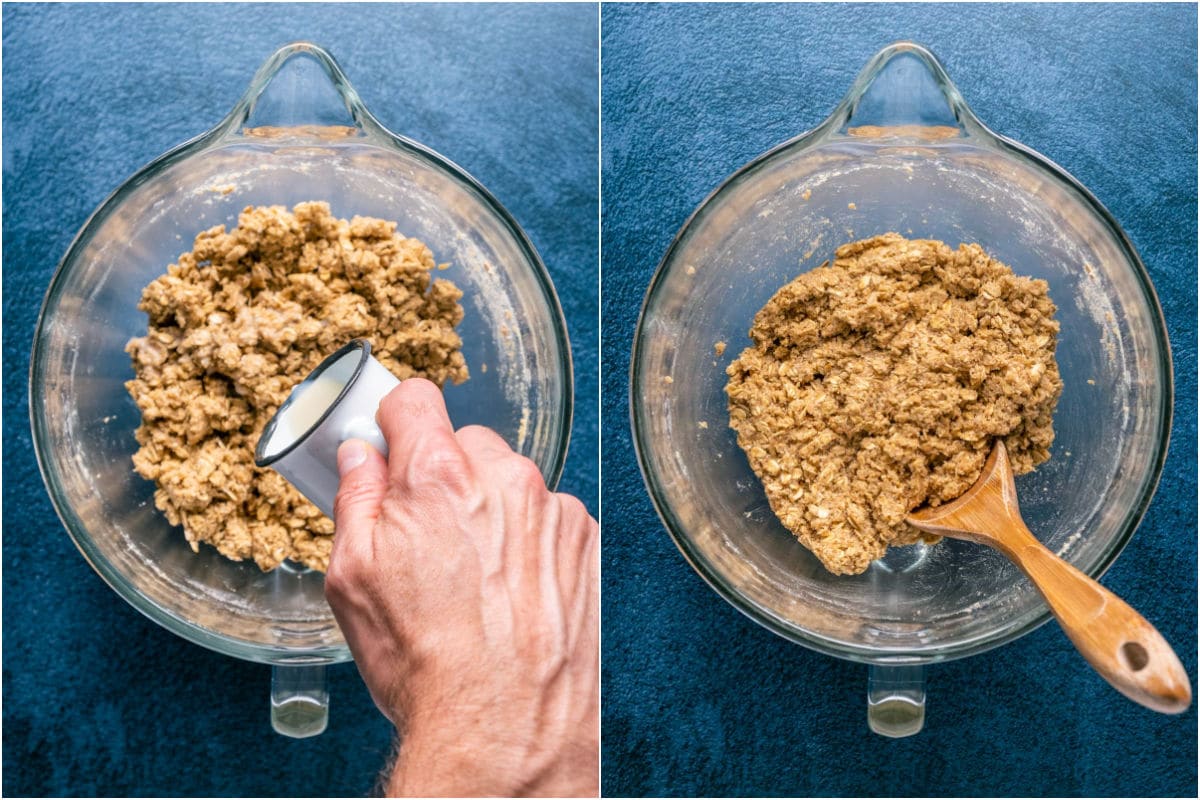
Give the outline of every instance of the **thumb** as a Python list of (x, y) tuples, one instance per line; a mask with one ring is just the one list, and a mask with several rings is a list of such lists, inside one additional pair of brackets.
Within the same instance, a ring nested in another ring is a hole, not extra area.
[(340, 445), (337, 454), (337, 461), (340, 481), (334, 504), (335, 539), (334, 544), (336, 550), (338, 540), (369, 536), (379, 514), (388, 484), (387, 462), (381, 454), (365, 442), (357, 439), (349, 439)]

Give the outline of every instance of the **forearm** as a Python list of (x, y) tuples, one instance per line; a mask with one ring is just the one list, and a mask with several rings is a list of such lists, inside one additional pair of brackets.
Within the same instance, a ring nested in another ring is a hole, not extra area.
[(467, 744), (464, 739), (453, 737), (439, 737), (450, 741), (435, 741), (435, 737), (410, 734), (398, 742), (398, 752), (385, 784), (387, 795), (394, 797), (512, 797), (528, 795), (528, 790), (508, 778), (508, 769), (496, 769), (496, 760), (480, 752), (481, 748)]
[(406, 736), (398, 745), (398, 753), (384, 783), (386, 794), (392, 797), (593, 797), (598, 795), (597, 753), (573, 753), (581, 763), (555, 762), (531, 773), (515, 753), (500, 755), (494, 751), (507, 749), (502, 732), (485, 744), (469, 744), (465, 738), (452, 734), (434, 737), (416, 733)]
[(397, 754), (384, 783), (386, 794), (390, 797), (470, 797), (514, 795), (516, 790), (507, 792), (478, 774), (478, 769), (453, 749), (437, 746), (421, 737), (408, 736), (397, 743)]

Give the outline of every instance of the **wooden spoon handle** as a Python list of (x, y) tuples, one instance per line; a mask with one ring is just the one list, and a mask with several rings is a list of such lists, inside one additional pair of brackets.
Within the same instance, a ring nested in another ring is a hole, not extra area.
[(1073, 644), (1098, 673), (1126, 697), (1142, 705), (1163, 713), (1181, 713), (1191, 705), (1190, 679), (1176, 654), (1159, 632), (1142, 616), (1117, 596), (1077, 569), (1055, 555), (1026, 531), (1019, 545), (1011, 549), (1010, 554), (1043, 596)]

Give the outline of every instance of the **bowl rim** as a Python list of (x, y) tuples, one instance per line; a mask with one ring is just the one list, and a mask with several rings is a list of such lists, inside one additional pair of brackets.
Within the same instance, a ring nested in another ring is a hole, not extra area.
[[(706, 209), (730, 189), (748, 179), (767, 162), (788, 154), (795, 155), (811, 146), (821, 147), (823, 137), (835, 129), (843, 104), (818, 126), (783, 142), (736, 169), (702, 200), (676, 233), (655, 270), (640, 308), (631, 348), (628, 397), (631, 437), (642, 478), (658, 517), (686, 561), (715, 592), (751, 620), (786, 639), (827, 655), (863, 663), (936, 663), (975, 655), (1018, 639), (1049, 621), (1052, 613), (1039, 596), (1036, 611), (985, 634), (967, 639), (950, 647), (936, 647), (923, 650), (870, 648), (810, 633), (758, 605), (723, 580), (721, 573), (693, 543), (674, 514), (665, 492), (659, 487), (647, 450), (651, 449), (641, 418), (642, 378), (639, 367), (644, 332), (652, 302), (666, 278), (676, 253)], [(1152, 318), (1154, 339), (1160, 345), (1162, 358), (1156, 363), (1160, 389), (1158, 446), (1140, 495), (1127, 512), (1120, 531), (1096, 565), (1086, 573), (1098, 580), (1122, 552), (1141, 521), (1157, 489), (1169, 448), (1173, 411), (1174, 381), (1171, 348), (1160, 301), (1144, 264), (1124, 230), (1096, 196), (1061, 166), (1030, 148), (992, 131), (972, 116), (972, 131), (985, 147), (1010, 158), (1023, 159), (1079, 194), (1082, 205), (1091, 210), (1112, 234), (1131, 270)], [(905, 43), (902, 47), (926, 52), (923, 48)], [(898, 45), (883, 50), (877, 60)]]
[[(74, 544), (94, 571), (122, 598), (140, 612), (173, 633), (209, 649), (249, 661), (274, 664), (343, 662), (353, 658), (346, 643), (299, 648), (254, 642), (222, 634), (172, 613), (135, 589), (93, 543), (86, 526), (65, 495), (50, 450), (42, 392), (46, 367), (42, 346), (49, 315), (59, 303), (69, 268), (114, 211), (128, 196), (162, 172), (185, 159), (240, 142), (236, 127), (250, 117), (254, 101), (274, 72), (293, 56), (302, 55), (316, 59), (342, 95), (352, 116), (366, 135), (346, 145), (407, 153), (458, 183), (490, 210), (513, 239), (526, 260), (549, 315), (562, 385), (562, 409), (553, 438), (554, 449), (543, 479), (552, 492), (562, 476), (570, 442), (574, 412), (574, 365), (563, 309), (546, 267), (528, 236), (504, 206), (470, 173), (433, 149), (386, 129), (363, 105), (334, 58), (319, 46), (306, 42), (293, 42), (277, 50), (260, 68), (244, 96), (216, 126), (172, 148), (141, 167), (115, 189), (88, 216), (56, 266), (38, 314), (31, 347), (27, 396), (33, 447), (39, 472), (58, 516)], [(258, 142), (255, 146), (267, 150), (277, 145)], [(295, 145), (291, 139), (276, 146)]]

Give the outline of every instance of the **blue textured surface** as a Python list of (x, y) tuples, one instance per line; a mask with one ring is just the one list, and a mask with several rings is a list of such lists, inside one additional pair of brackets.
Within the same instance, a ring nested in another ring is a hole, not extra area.
[(720, 599), (685, 563), (656, 517), (639, 475), (628, 431), (627, 368), (639, 304), (659, 259), (691, 211), (731, 172), (769, 148), (819, 123), (834, 108), (869, 57), (895, 39), (911, 39), (931, 47), (984, 123), (1050, 157), (1087, 185), (1119, 220), (1144, 259), (1162, 299), (1176, 366), (1176, 413), (1169, 459), (1154, 502), (1135, 536), (1103, 582), (1144, 612), (1174, 646), (1196, 679), (1196, 11), (1194, 6), (801, 5), (780, 6), (605, 6), (602, 11), (603, 361), (603, 791), (621, 795), (1197, 795), (1196, 706), (1180, 718), (1158, 715), (1124, 700), (1087, 667), (1053, 623), (999, 650), (929, 669), (927, 730), (911, 740), (885, 740), (868, 733), (865, 717), (866, 668), (804, 650), (760, 628)]
[(592, 6), (197, 5), (179, 6), (5, 6), (3, 17), (4, 360), (3, 551), (3, 789), (5, 795), (351, 795), (367, 793), (390, 748), (390, 726), (375, 709), (352, 664), (331, 669), (331, 729), (316, 740), (290, 741), (272, 734), (268, 720), (269, 670), (190, 645), (145, 619), (105, 586), (79, 555), (53, 512), (32, 456), (26, 398), (28, 359), (37, 311), (57, 261), (92, 210), (136, 169), (174, 145), (211, 127), (233, 106), (261, 62), (284, 42), (308, 38), (332, 51), (374, 115), (390, 128), (442, 152), (487, 186), (523, 226), (546, 263), (565, 309), (576, 367), (576, 418), (562, 490), (577, 494), (595, 512), (598, 500), (597, 467), (597, 10)]

